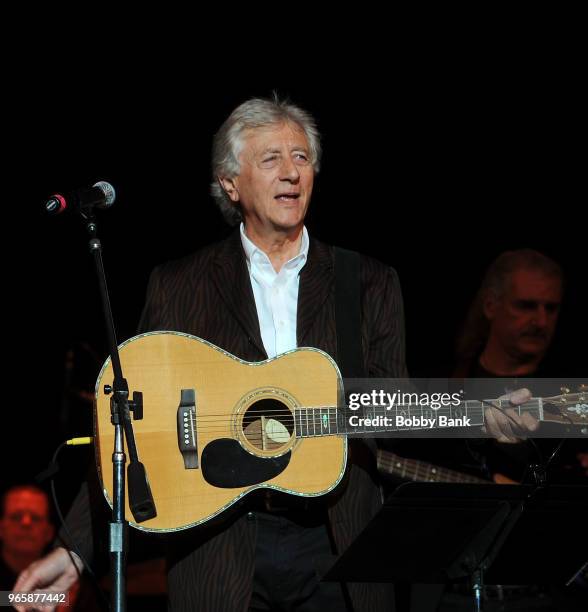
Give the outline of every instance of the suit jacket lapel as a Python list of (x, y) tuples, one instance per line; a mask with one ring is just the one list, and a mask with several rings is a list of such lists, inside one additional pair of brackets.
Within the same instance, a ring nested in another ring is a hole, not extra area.
[[(252, 342), (263, 354), (267, 356), (262, 340), (252, 288), (238, 229), (221, 244), (213, 269), (213, 280), (222, 298), (233, 315), (239, 322)], [(328, 246), (310, 237), (308, 259), (300, 274), (297, 316), (297, 346), (305, 346), (305, 340), (314, 320), (332, 290), (334, 279), (334, 271), (331, 251)]]
[(297, 315), (297, 343), (299, 347), (304, 346), (306, 337), (319, 310), (323, 305), (332, 290), (334, 279), (334, 269), (331, 251), (328, 246), (310, 237), (308, 259), (306, 264), (302, 269), (300, 275)]
[(239, 231), (232, 232), (230, 237), (221, 243), (218, 255), (213, 266), (213, 280), (222, 298), (233, 315), (240, 323), (251, 342), (267, 357), (261, 335), (254, 297), (246, 262), (241, 242)]

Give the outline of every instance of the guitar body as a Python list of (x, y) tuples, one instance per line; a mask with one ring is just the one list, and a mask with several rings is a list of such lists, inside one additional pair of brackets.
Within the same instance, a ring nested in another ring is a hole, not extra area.
[[(121, 364), (131, 392), (140, 391), (143, 395), (143, 419), (133, 421), (139, 459), (145, 465), (158, 516), (139, 524), (130, 521), (131, 525), (145, 531), (174, 531), (202, 524), (217, 516), (254, 489), (266, 488), (300, 496), (318, 496), (332, 491), (343, 477), (347, 459), (347, 444), (345, 436), (296, 437), (294, 423), (294, 409), (298, 407), (337, 406), (343, 384), (337, 366), (327, 354), (317, 349), (299, 349), (260, 363), (245, 362), (194, 336), (173, 332), (153, 332), (130, 339), (120, 347)], [(114, 382), (110, 358), (101, 369), (96, 386), (95, 413), (95, 443), (98, 472), (107, 501), (112, 505), (113, 493), (112, 460), (114, 428), (111, 422), (110, 396), (105, 393), (104, 386)], [(132, 519), (126, 491), (126, 517)]]

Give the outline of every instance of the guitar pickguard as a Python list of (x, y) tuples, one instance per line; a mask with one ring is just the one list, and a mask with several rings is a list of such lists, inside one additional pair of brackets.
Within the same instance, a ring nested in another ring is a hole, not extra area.
[(250, 486), (262, 483), (274, 478), (284, 471), (290, 463), (291, 451), (277, 457), (257, 457), (244, 450), (238, 441), (230, 438), (221, 438), (213, 441), (206, 445), (201, 456), (201, 466), (203, 477), (210, 485), (221, 488), (236, 488)]

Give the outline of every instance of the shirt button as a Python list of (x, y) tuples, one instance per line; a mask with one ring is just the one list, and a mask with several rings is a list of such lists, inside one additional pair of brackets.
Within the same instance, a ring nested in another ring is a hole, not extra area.
[(246, 516), (247, 516), (247, 520), (251, 521), (255, 520), (255, 517), (253, 512), (248, 512)]

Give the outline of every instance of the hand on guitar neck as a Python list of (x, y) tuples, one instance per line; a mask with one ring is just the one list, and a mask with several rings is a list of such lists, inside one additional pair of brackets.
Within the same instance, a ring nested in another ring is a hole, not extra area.
[(518, 443), (539, 428), (539, 421), (529, 412), (517, 413), (514, 407), (521, 405), (529, 401), (532, 396), (531, 392), (527, 389), (522, 388), (506, 395), (500, 397), (499, 400), (508, 400), (513, 407), (505, 410), (499, 410), (497, 407), (489, 406), (484, 411), (485, 423), (484, 429), (499, 442), (510, 443)]

